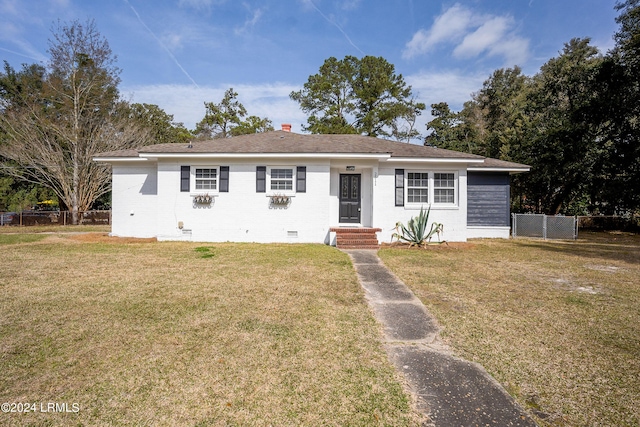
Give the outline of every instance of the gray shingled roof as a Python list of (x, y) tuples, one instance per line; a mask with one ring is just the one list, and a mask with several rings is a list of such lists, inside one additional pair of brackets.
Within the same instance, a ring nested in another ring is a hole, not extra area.
[(473, 168), (528, 169), (530, 166), (471, 154), (427, 146), (417, 145), (358, 135), (332, 134), (299, 134), (280, 130), (269, 132), (203, 141), (197, 141), (190, 144), (184, 143), (157, 144), (143, 147), (137, 150), (124, 150), (101, 153), (95, 158), (138, 158), (140, 153), (149, 155), (160, 154), (289, 154), (295, 153), (306, 154), (389, 154), (393, 157), (406, 158), (416, 158), (476, 160), (484, 159), (484, 163), (474, 163)]
[(308, 134), (300, 134), (282, 131), (273, 131), (262, 133), (238, 136), (226, 139), (218, 139), (206, 141), (196, 141), (191, 144), (177, 143), (162, 144), (146, 146), (137, 150), (126, 150), (101, 153), (95, 157), (138, 157), (138, 153), (151, 154), (204, 154), (208, 153), (217, 154), (223, 154), (298, 153), (304, 154), (315, 153), (330, 154), (334, 153), (347, 154), (389, 154), (394, 157), (446, 158), (463, 159), (480, 159), (484, 157), (471, 154), (425, 146), (417, 145), (358, 135)]
[(485, 158), (483, 163), (474, 164), (471, 168), (475, 169), (476, 168), (483, 169), (481, 168), (489, 169), (493, 168), (510, 169), (529, 169), (530, 166), (522, 164), (511, 162), (490, 158)]

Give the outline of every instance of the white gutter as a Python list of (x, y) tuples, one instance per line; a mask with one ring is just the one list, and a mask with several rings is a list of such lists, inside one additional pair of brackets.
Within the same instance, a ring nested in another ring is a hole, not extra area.
[(317, 158), (340, 159), (375, 159), (384, 160), (389, 158), (390, 154), (355, 154), (333, 153), (145, 153), (143, 152), (139, 154), (141, 158), (149, 159), (172, 158), (221, 158), (226, 159), (249, 158), (275, 158), (279, 159), (286, 158)]
[(414, 162), (423, 163), (483, 163), (484, 159), (446, 158), (424, 158), (416, 157), (418, 158), (408, 157), (393, 157), (387, 159), (387, 162), (409, 162), (416, 163)]
[(471, 167), (467, 168), (468, 171), (489, 172), (503, 172), (518, 173), (529, 172), (531, 168), (509, 168), (489, 167), (485, 168), (481, 167)]
[(96, 162), (112, 163), (115, 162), (145, 162), (149, 160), (149, 159), (137, 157), (93, 157), (92, 160)]

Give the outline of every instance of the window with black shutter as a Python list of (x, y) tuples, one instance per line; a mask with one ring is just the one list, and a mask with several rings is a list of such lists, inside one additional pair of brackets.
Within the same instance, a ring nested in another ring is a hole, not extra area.
[(229, 190), (229, 166), (220, 166), (219, 188), (219, 192), (228, 192)]
[(305, 193), (306, 191), (306, 167), (304, 166), (299, 166), (297, 167), (296, 176), (296, 192), (301, 193)]
[(256, 169), (256, 192), (261, 193), (265, 193), (266, 191), (266, 166), (257, 166)]
[(404, 169), (395, 169), (395, 206), (404, 206)]
[(191, 167), (189, 166), (181, 166), (180, 185), (180, 191), (183, 192), (189, 192), (190, 190), (190, 173)]

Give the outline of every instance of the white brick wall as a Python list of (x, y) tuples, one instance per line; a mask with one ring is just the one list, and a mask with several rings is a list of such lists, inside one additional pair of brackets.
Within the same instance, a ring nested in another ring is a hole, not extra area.
[[(466, 192), (466, 170), (465, 165), (440, 165), (436, 166), (419, 163), (411, 164), (403, 163), (391, 166), (383, 165), (378, 169), (378, 178), (373, 180), (375, 191), (373, 201), (373, 226), (383, 229), (378, 235), (381, 242), (390, 242), (396, 222), (400, 221), (406, 224), (409, 219), (418, 215), (420, 208), (395, 207), (395, 169), (416, 170), (434, 172), (450, 172), (454, 171), (458, 173), (458, 205), (454, 207), (440, 207), (432, 204), (429, 219), (429, 228), (433, 222), (444, 223), (444, 233), (441, 238), (448, 241), (466, 241), (467, 232), (466, 221), (467, 215)], [(429, 207), (425, 205), (425, 210)]]
[[(458, 177), (457, 207), (440, 207), (432, 205), (429, 222), (444, 222), (444, 239), (448, 241), (464, 241), (468, 238), (466, 191), (467, 176), (465, 164), (438, 165), (422, 163), (415, 164), (369, 161), (349, 161), (296, 159), (285, 162), (261, 159), (248, 163), (242, 160), (205, 161), (201, 160), (165, 161), (161, 159), (157, 163), (147, 162), (116, 163), (113, 167), (113, 236), (156, 237), (161, 240), (184, 240), (222, 242), (301, 242), (330, 243), (329, 227), (338, 226), (339, 198), (339, 173), (360, 173), (362, 177), (362, 200), (361, 225), (382, 228), (378, 235), (381, 242), (389, 242), (397, 221), (405, 222), (419, 213), (419, 208), (395, 207), (395, 169), (456, 172)], [(270, 206), (268, 183), (266, 193), (256, 193), (256, 166), (306, 166), (306, 193), (295, 193), (286, 209)], [(192, 195), (203, 191), (180, 192), (180, 166), (229, 166), (229, 192), (216, 194), (212, 205), (194, 205)], [(346, 171), (346, 164), (355, 165), (355, 171)], [(483, 230), (473, 230), (473, 237), (479, 236)]]
[[(279, 162), (273, 165), (271, 161), (249, 164), (232, 161), (215, 162), (187, 161), (178, 163), (158, 162), (158, 209), (157, 214), (158, 238), (164, 240), (185, 239), (184, 230), (191, 230), (191, 240), (220, 242), (224, 241), (245, 242), (328, 242), (329, 216), (329, 161), (312, 164), (305, 162)], [(271, 192), (268, 188), (266, 193), (256, 193), (256, 168), (258, 166), (306, 166), (306, 177), (307, 193), (293, 193), (290, 204), (285, 208), (272, 206), (268, 196)], [(211, 205), (194, 205), (192, 194), (204, 191), (180, 192), (180, 165), (199, 166), (229, 166), (229, 192), (216, 194)], [(183, 231), (178, 228), (178, 222), (183, 222)], [(294, 233), (298, 237), (289, 237)]]
[(143, 238), (156, 236), (157, 184), (157, 171), (155, 163), (147, 164), (139, 161), (134, 164), (130, 163), (124, 164), (114, 164), (112, 170), (113, 177), (112, 186), (112, 235)]

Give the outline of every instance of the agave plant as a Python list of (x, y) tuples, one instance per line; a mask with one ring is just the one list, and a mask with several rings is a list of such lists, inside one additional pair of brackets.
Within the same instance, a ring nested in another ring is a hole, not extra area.
[(430, 212), (430, 208), (425, 212), (421, 206), (419, 215), (415, 218), (413, 217), (408, 221), (406, 226), (401, 222), (397, 222), (395, 228), (396, 232), (392, 236), (392, 240), (397, 237), (398, 241), (403, 241), (408, 243), (412, 246), (426, 246), (431, 240), (434, 234), (438, 234), (438, 239), (440, 242), (440, 235), (443, 231), (443, 224), (441, 223), (433, 222), (429, 231), (427, 232), (428, 219)]

